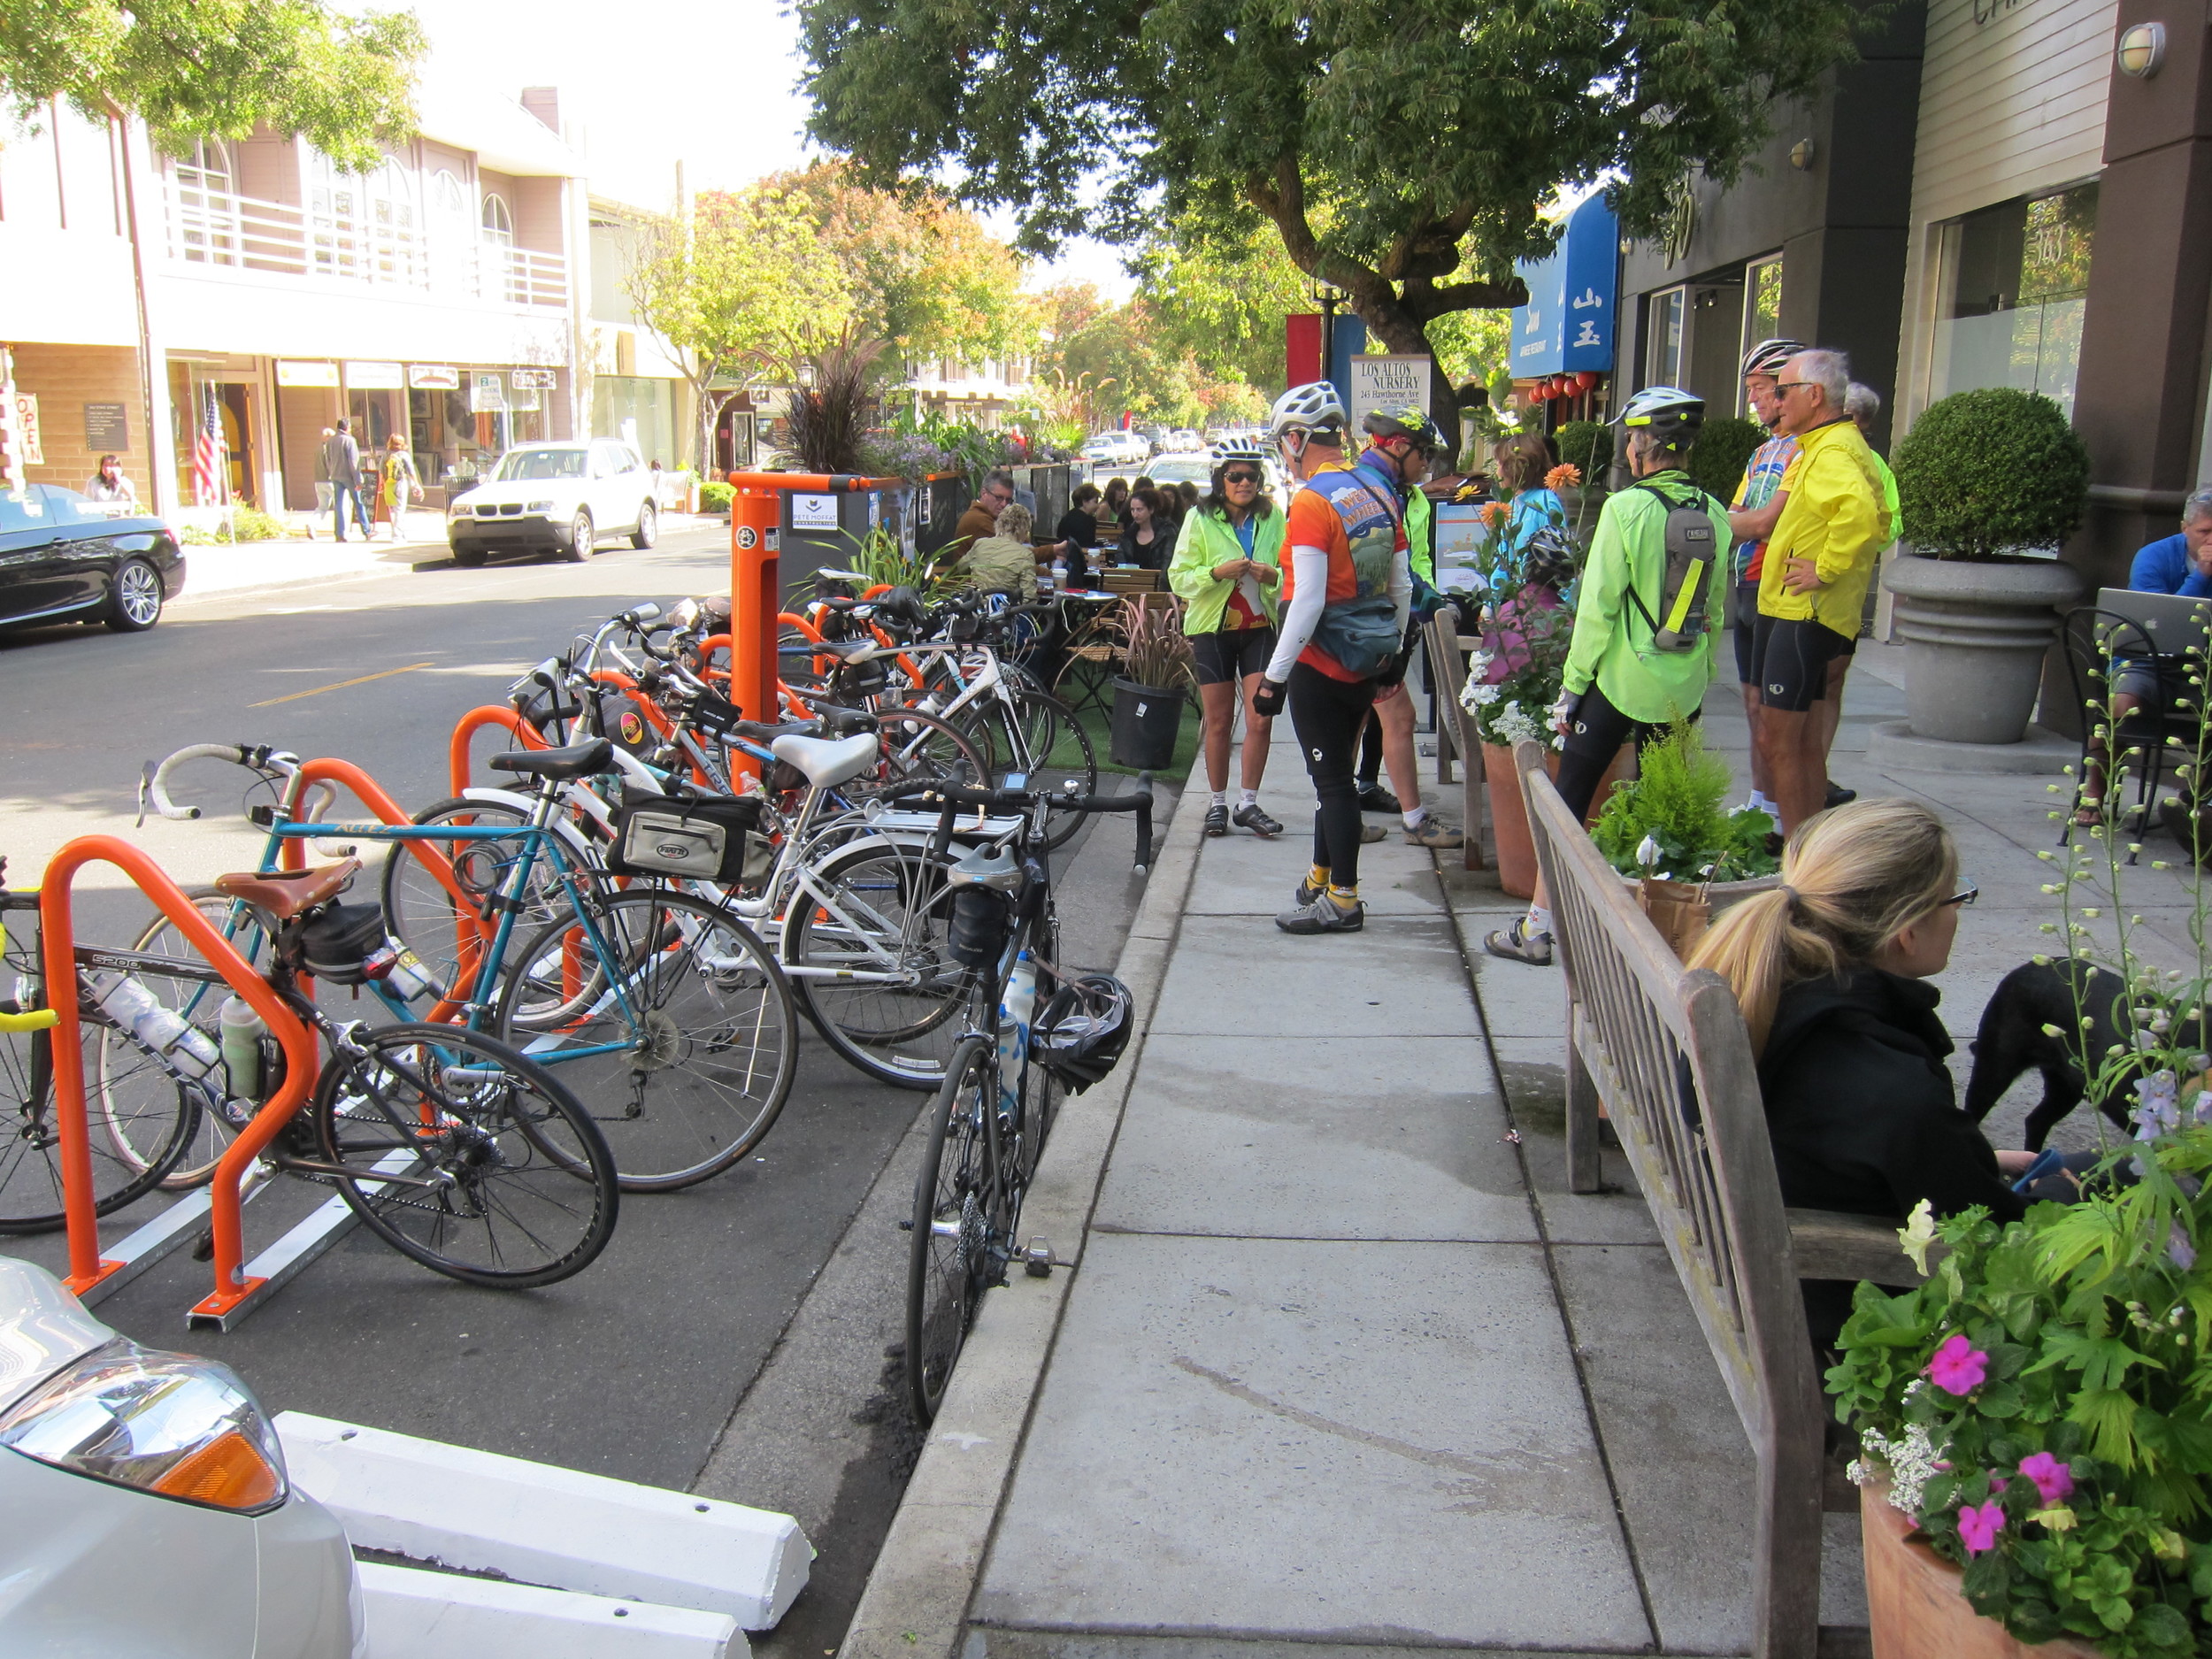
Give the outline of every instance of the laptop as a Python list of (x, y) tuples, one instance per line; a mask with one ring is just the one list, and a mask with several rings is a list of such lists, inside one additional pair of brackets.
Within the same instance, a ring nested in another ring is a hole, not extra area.
[[(2193, 648), (2202, 653), (2212, 644), (2212, 598), (2200, 598), (2110, 588), (2100, 589), (2095, 603), (2097, 610), (2126, 618), (2141, 630), (2154, 650), (2162, 656), (2178, 657)], [(2117, 647), (2124, 651), (2138, 642), (2123, 638)]]

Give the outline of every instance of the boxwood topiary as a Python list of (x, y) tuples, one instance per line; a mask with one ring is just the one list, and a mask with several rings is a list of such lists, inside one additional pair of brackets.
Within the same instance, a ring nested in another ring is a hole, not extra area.
[(1740, 417), (1723, 417), (1707, 420), (1687, 457), (1686, 467), (1694, 480), (1704, 489), (1725, 503), (1732, 499), (1750, 459), (1769, 434), (1755, 420)]
[(1993, 559), (2016, 550), (2057, 548), (2079, 523), (2086, 504), (2090, 464), (2085, 446), (2057, 403), (2047, 396), (2015, 388), (1992, 388), (1954, 393), (1924, 411), (1896, 449), (1893, 458), (1903, 520), (1902, 537), (1924, 555), (1950, 559)]
[(706, 513), (720, 513), (731, 511), (735, 488), (725, 482), (709, 481), (700, 485), (701, 511)]

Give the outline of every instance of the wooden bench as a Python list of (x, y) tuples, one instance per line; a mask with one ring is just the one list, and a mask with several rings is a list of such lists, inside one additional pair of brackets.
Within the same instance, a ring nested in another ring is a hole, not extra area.
[(1463, 779), (1463, 867), (1471, 870), (1486, 868), (1484, 847), (1487, 793), (1480, 738), (1473, 718), (1462, 705), (1459, 696), (1468, 673), (1468, 657), (1479, 641), (1457, 633), (1455, 614), (1448, 609), (1432, 617), (1422, 631), (1431, 681), (1437, 690), (1437, 780), (1441, 786), (1451, 783), (1454, 759), (1456, 756)]
[(1799, 1288), (1800, 1278), (1860, 1279), (1905, 1286), (1920, 1282), (1889, 1224), (1863, 1217), (1784, 1209), (1747, 1028), (1728, 984), (1717, 973), (1684, 968), (1566, 808), (1544, 771), (1542, 749), (1532, 741), (1515, 753), (1534, 845), (1551, 902), (1555, 940), (1567, 988), (1566, 1127), (1570, 1187), (1578, 1193), (1600, 1189), (1600, 1111), (1612, 1125), (1748, 1437), (1758, 1463), (1753, 1651), (1761, 1659), (1815, 1659), (1818, 1652), (1825, 1407)]

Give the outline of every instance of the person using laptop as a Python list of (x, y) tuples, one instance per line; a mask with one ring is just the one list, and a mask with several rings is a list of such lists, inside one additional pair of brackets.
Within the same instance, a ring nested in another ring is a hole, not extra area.
[[(2130, 590), (2212, 601), (2212, 485), (2198, 488), (2183, 505), (2180, 532), (2145, 545), (2133, 558), (2128, 586)], [(2160, 682), (2155, 664), (2144, 661), (2116, 660), (2108, 680), (2109, 702), (2108, 724), (2116, 729), (2136, 710), (2160, 702)], [(2083, 789), (2076, 811), (2076, 822), (2087, 826), (2099, 821), (2104, 792), (2105, 755), (2102, 742), (2093, 742), (2086, 757)]]

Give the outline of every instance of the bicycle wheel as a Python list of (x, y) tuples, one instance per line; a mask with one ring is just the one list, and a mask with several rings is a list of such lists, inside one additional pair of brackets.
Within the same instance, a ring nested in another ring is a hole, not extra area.
[(823, 860), (786, 909), (781, 955), (802, 1008), (824, 1039), (849, 1063), (872, 1078), (903, 1088), (933, 1089), (961, 1030), (956, 1017), (964, 1004), (975, 972), (954, 962), (948, 949), (952, 894), (943, 877), (951, 858), (931, 863), (925, 845), (872, 839), (839, 849)]
[[(80, 1051), (83, 1057), (88, 1150), (96, 1214), (107, 1215), (153, 1190), (181, 1158), (196, 1131), (201, 1110), (193, 1095), (147, 1050), (96, 1010), (80, 1013)], [(59, 1129), (56, 1113), (50, 1029), (27, 1033), (0, 1033), (0, 1235), (56, 1231), (65, 1225)]]
[[(465, 995), (468, 987), (459, 984), (465, 945), (484, 937), (479, 925), (526, 847), (520, 838), (429, 842), (450, 860), (465, 908), (421, 860), (417, 843), (394, 842), (380, 872), (380, 897), (388, 933), (417, 955), (442, 984)], [(527, 813), (510, 804), (449, 797), (414, 815), (417, 825), (451, 827), (518, 828), (527, 825)], [(541, 857), (531, 874), (516, 921), (518, 937), (544, 926), (569, 909), (552, 859)]]
[(906, 1307), (905, 1363), (910, 1404), (917, 1422), (925, 1426), (934, 1420), (983, 1291), (994, 1279), (990, 1233), (997, 1200), (982, 1120), (996, 1088), (996, 1050), (988, 1038), (972, 1033), (955, 1051), (933, 1107), (929, 1141), (916, 1191), (912, 1217)]
[(448, 1025), (410, 1024), (355, 1033), (352, 1053), (339, 1053), (324, 1069), (311, 1108), (319, 1158), (357, 1172), (334, 1179), (337, 1189), (370, 1230), (409, 1258), (461, 1282), (496, 1288), (527, 1288), (559, 1282), (596, 1258), (614, 1231), (618, 1199), (615, 1166), (603, 1138), (566, 1087), (545, 1069), (485, 1033)]
[[(972, 735), (987, 746), (995, 781), (1018, 772), (1026, 777), (1025, 788), (1058, 794), (1088, 795), (1097, 790), (1098, 767), (1091, 739), (1072, 710), (1059, 699), (1041, 691), (1025, 689), (1015, 692), (1012, 707), (995, 700), (984, 708)], [(1048, 850), (1064, 844), (1083, 826), (1084, 815), (1060, 811), (1048, 815), (1044, 844)]]
[[(111, 1064), (129, 1056), (134, 1047), (112, 1028), (102, 1035), (96, 1068), (88, 1072), (88, 1109), (100, 1123), (117, 1156), (134, 1167), (148, 1168), (158, 1161), (167, 1128), (117, 1108), (117, 1094), (107, 1082)], [(264, 918), (250, 906), (210, 887), (196, 887), (184, 890), (204, 919), (231, 941), (250, 964), (263, 964), (267, 955), (268, 936)], [(230, 993), (227, 986), (164, 975), (150, 968), (138, 970), (137, 979), (153, 996), (213, 1039), (219, 1039), (218, 1011)], [(160, 1184), (165, 1190), (183, 1190), (206, 1183), (235, 1133), (219, 1112), (202, 1109), (190, 1140)], [(131, 946), (132, 949), (204, 967), (204, 957), (165, 915), (157, 915)], [(150, 1129), (156, 1144), (141, 1145)]]
[(982, 749), (951, 723), (918, 708), (900, 707), (878, 710), (880, 749), (877, 768), (837, 787), (839, 793), (855, 805), (897, 786), (921, 782), (949, 782), (980, 788), (989, 772)]
[(622, 1186), (634, 1190), (671, 1190), (707, 1179), (740, 1160), (765, 1136), (788, 1097), (798, 1059), (797, 1022), (786, 976), (757, 937), (736, 915), (689, 896), (642, 887), (592, 903), (590, 919), (611, 959), (603, 961), (574, 911), (532, 936), (517, 952), (499, 1003), (496, 1031), (536, 1062), (555, 1067), (588, 1109), (613, 1155)]

